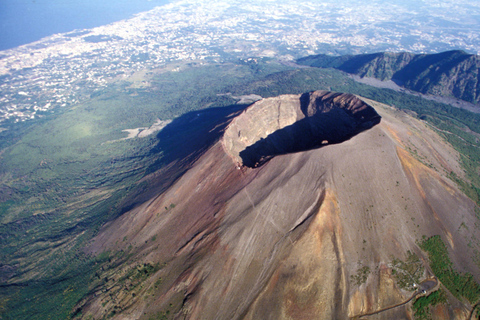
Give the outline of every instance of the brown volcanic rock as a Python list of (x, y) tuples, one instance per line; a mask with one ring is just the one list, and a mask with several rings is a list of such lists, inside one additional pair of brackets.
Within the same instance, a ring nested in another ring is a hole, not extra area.
[[(307, 95), (288, 95), (257, 102), (232, 121), (222, 138), (200, 156), (179, 179), (166, 190), (112, 222), (103, 229), (90, 247), (91, 253), (127, 251), (131, 256), (122, 265), (105, 271), (106, 285), (86, 299), (81, 309), (84, 316), (102, 317), (109, 314), (118, 319), (147, 319), (167, 310), (174, 319), (343, 319), (380, 309), (407, 299), (412, 294), (399, 289), (391, 273), (390, 265), (393, 257), (404, 258), (408, 249), (426, 260), (415, 242), (424, 235), (440, 234), (450, 247), (454, 263), (476, 275), (480, 274), (477, 266), (468, 257), (472, 254), (467, 242), (471, 237), (478, 237), (478, 230), (461, 228), (462, 223), (469, 226), (475, 223), (474, 206), (445, 175), (452, 171), (461, 176), (457, 154), (424, 123), (392, 108), (348, 95), (314, 92)], [(358, 132), (378, 121), (378, 113), (383, 117), (381, 123), (341, 143), (305, 150), (301, 153), (289, 148), (258, 168), (239, 167), (240, 153), (256, 142), (305, 119), (333, 112), (338, 122), (328, 123), (330, 128), (344, 132)], [(159, 263), (162, 268), (136, 286), (123, 280), (130, 270), (147, 263)], [(410, 304), (376, 316), (376, 318), (411, 319)], [(350, 279), (362, 265), (371, 269), (364, 284), (356, 284)], [(456, 301), (456, 314), (464, 314), (465, 306)], [(350, 131), (340, 127), (347, 124)], [(413, 147), (418, 153), (409, 153)]]
[(224, 146), (235, 161), (251, 168), (262, 164), (273, 156), (313, 149), (327, 143), (340, 143), (380, 122), (380, 117), (375, 110), (354, 95), (321, 91), (316, 91), (300, 95), (289, 95), (261, 100), (251, 106), (231, 122), (224, 136)]

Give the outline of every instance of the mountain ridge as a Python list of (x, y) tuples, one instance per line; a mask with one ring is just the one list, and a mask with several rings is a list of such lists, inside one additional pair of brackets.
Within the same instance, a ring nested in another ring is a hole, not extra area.
[(408, 89), (422, 93), (456, 98), (476, 104), (480, 104), (480, 59), (478, 55), (470, 54), (460, 50), (455, 50), (434, 54), (415, 54), (404, 52), (399, 53), (383, 52), (370, 54), (338, 56), (319, 55), (306, 57), (297, 60), (297, 63), (314, 67), (339, 69), (345, 72), (363, 77), (372, 77), (383, 81), (390, 80)]

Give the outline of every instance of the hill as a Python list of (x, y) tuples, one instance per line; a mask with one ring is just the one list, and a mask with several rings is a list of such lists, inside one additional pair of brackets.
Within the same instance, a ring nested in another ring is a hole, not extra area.
[(444, 53), (432, 54), (393, 53), (386, 52), (360, 55), (334, 56), (322, 55), (310, 56), (296, 60), (300, 64), (324, 68), (333, 68), (362, 77), (372, 77), (381, 80), (392, 80), (405, 88), (425, 94), (438, 95), (448, 97), (453, 97), (476, 104), (480, 104), (480, 85), (479, 76), (480, 60), (477, 55), (468, 54), (463, 51), (449, 51)]
[[(413, 310), (409, 298), (420, 294), (415, 287), (425, 284), (429, 294), (443, 295), (440, 303), (425, 302), (420, 312), (444, 313), (436, 319), (450, 319), (449, 314), (468, 315), (480, 297), (479, 268), (470, 257), (475, 256), (469, 239), (478, 239), (480, 230), (468, 227), (476, 224), (475, 203), (466, 197), (448, 177), (452, 173), (462, 176), (458, 154), (425, 123), (393, 108), (351, 95), (317, 91), (299, 95), (287, 95), (261, 100), (241, 112), (235, 111), (218, 122), (218, 136), (172, 185), (105, 226), (87, 249), (92, 254), (109, 254), (110, 260), (98, 275), (104, 281), (77, 306), (77, 313), (86, 318), (113, 318), (262, 319), (347, 319), (378, 311), (380, 318), (407, 319)], [(437, 257), (447, 262), (451, 269), (445, 270), (438, 266)], [(154, 178), (162, 181), (168, 177), (160, 174)], [(398, 304), (399, 308), (387, 309)]]

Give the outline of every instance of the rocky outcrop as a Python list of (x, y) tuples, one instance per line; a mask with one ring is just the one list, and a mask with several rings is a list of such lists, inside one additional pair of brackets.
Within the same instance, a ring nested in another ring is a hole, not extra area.
[(432, 54), (390, 53), (389, 52), (349, 56), (342, 56), (338, 57), (323, 55), (312, 56), (299, 59), (297, 63), (324, 68), (334, 68), (363, 77), (371, 77), (383, 80), (392, 80), (408, 89), (422, 93), (448, 97), (452, 97), (476, 104), (480, 104), (480, 60), (479, 56), (460, 51), (450, 51), (442, 53)]
[(291, 95), (261, 100), (248, 108), (229, 125), (224, 135), (223, 143), (228, 153), (240, 164), (250, 167), (258, 167), (276, 155), (299, 152), (317, 148), (323, 145), (339, 143), (349, 139), (358, 133), (372, 127), (380, 122), (380, 117), (373, 108), (352, 94), (344, 94), (325, 91), (316, 91), (298, 95)]

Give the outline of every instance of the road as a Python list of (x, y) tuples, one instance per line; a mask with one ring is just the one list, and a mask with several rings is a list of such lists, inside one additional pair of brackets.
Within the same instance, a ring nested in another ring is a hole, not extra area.
[(357, 315), (350, 319), (360, 319), (364, 317), (375, 315), (401, 306), (405, 305), (417, 296), (420, 295), (428, 295), (435, 290), (438, 284), (438, 281), (436, 277), (428, 279), (421, 282), (416, 290), (409, 299), (403, 302), (375, 311)]

